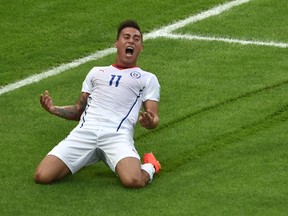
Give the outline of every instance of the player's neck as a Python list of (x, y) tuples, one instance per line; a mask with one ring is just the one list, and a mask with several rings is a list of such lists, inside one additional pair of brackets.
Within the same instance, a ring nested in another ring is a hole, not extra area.
[(112, 66), (120, 70), (132, 68), (139, 67), (137, 65), (133, 66), (124, 66), (114, 63), (116, 64), (112, 64)]

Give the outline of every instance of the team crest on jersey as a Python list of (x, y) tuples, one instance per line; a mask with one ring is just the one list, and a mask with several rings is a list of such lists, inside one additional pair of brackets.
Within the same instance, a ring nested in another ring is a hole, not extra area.
[(130, 73), (130, 76), (136, 79), (139, 79), (141, 77), (141, 73), (138, 72), (138, 71), (134, 71)]

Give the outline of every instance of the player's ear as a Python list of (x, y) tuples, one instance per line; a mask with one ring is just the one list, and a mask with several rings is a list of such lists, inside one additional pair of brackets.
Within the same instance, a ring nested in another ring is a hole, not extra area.
[(114, 47), (117, 48), (117, 39), (114, 44)]

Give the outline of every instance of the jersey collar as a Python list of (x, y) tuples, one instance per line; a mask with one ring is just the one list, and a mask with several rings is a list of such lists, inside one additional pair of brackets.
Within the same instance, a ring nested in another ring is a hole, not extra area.
[(112, 64), (112, 66), (120, 70), (128, 69), (133, 68), (135, 68), (139, 66), (125, 67), (115, 64)]

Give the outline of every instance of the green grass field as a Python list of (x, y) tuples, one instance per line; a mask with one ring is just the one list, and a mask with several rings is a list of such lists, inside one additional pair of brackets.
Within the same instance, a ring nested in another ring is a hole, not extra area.
[[(142, 69), (156, 73), (161, 85), (160, 126), (151, 132), (137, 126), (135, 134), (135, 143), (140, 155), (148, 151), (153, 151), (161, 163), (163, 169), (145, 189), (124, 189), (115, 175), (102, 162), (86, 168), (77, 173), (51, 185), (34, 184), (33, 175), (38, 164), (50, 149), (64, 138), (77, 123), (64, 120), (50, 115), (42, 109), (39, 103), (39, 95), (48, 88), (57, 105), (73, 104), (80, 94), (82, 82), (89, 70), (96, 65), (108, 65), (114, 62), (115, 53), (65, 71), (60, 74), (0, 95), (0, 191), (0, 215), (143, 215), (262, 215), (288, 215), (288, 145), (288, 72), (288, 48), (276, 47), (275, 43), (288, 44), (287, 12), (288, 8), (286, 0), (252, 0), (222, 13), (176, 29), (173, 34), (195, 35), (210, 38), (220, 38), (272, 43), (268, 46), (262, 46), (256, 43), (249, 45), (212, 40), (197, 40), (160, 38), (145, 40), (144, 49), (138, 63)], [(220, 0), (174, 1), (120, 0), (116, 2), (102, 0), (72, 1), (63, 0), (43, 1), (14, 1), (0, 0), (0, 32), (0, 87), (6, 85), (90, 54), (113, 46), (118, 23), (127, 18), (136, 19), (142, 27), (142, 32), (146, 33), (231, 1)]]

